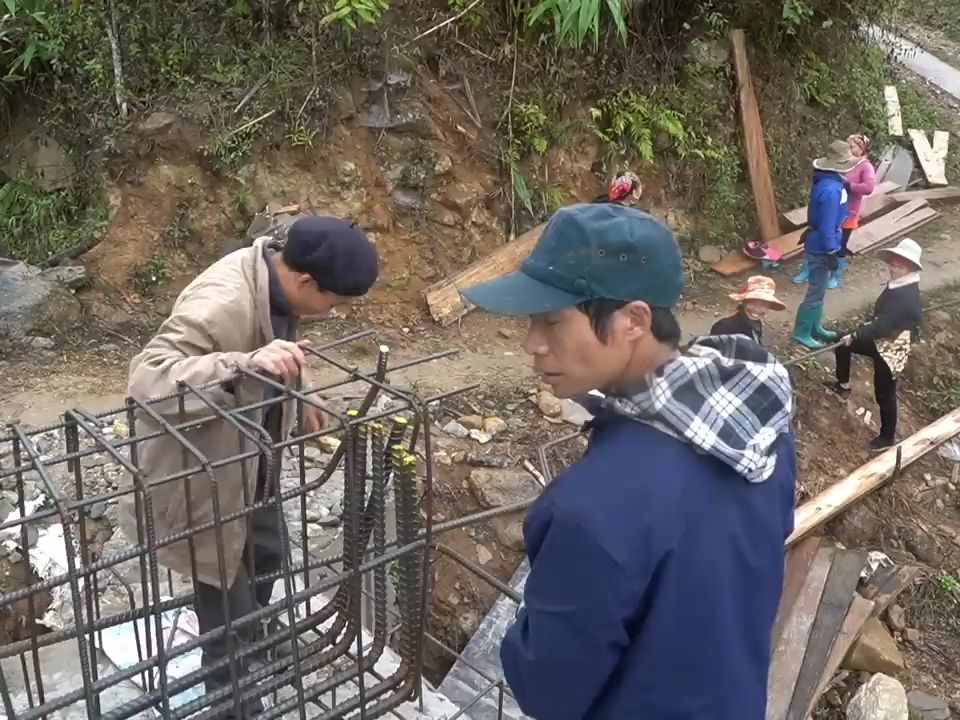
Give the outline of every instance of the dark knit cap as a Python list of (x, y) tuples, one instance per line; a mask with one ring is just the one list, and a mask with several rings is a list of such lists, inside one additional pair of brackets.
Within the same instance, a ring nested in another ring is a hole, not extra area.
[(298, 220), (290, 227), (282, 254), (283, 263), (292, 270), (310, 275), (322, 290), (343, 296), (354, 297), (364, 295), (376, 281), (378, 274), (378, 258), (376, 249), (361, 228), (351, 221), (325, 216), (310, 216)]

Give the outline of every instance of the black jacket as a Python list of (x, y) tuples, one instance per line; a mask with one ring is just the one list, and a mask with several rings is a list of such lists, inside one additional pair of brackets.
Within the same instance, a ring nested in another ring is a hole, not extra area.
[(762, 345), (762, 323), (748, 317), (741, 306), (735, 314), (721, 319), (712, 326), (710, 335), (729, 335), (736, 334), (745, 335), (757, 343)]
[(918, 339), (922, 316), (922, 304), (919, 283), (915, 282), (895, 288), (885, 288), (876, 301), (874, 308), (874, 319), (854, 332), (855, 336), (862, 339), (875, 340), (884, 338), (893, 339), (905, 330), (909, 330), (914, 340)]

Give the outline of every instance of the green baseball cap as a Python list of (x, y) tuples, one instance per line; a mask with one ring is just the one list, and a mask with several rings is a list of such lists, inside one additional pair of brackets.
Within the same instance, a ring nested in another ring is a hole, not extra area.
[(672, 232), (663, 224), (648, 214), (616, 204), (579, 204), (563, 208), (553, 215), (537, 244), (517, 272), (462, 290), (461, 294), (471, 303), (488, 312), (505, 315), (531, 315), (558, 311), (594, 299), (643, 301), (653, 307), (672, 309), (680, 297), (683, 287), (683, 272), (680, 248)]

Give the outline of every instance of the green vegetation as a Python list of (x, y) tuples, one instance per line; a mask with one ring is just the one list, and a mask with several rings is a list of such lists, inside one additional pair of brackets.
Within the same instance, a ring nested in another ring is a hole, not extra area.
[(900, 6), (901, 12), (915, 24), (927, 29), (938, 30), (951, 40), (960, 44), (960, 0), (904, 0)]
[(21, 183), (10, 181), (0, 186), (0, 257), (9, 257), (35, 264), (41, 264), (74, 248), (89, 248), (105, 227), (105, 210), (100, 200), (81, 197), (78, 193), (70, 191), (41, 192)]

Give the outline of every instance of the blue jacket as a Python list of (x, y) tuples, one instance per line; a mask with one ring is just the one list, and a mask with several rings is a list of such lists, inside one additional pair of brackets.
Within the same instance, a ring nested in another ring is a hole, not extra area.
[(793, 527), (795, 462), (792, 431), (775, 440), (776, 467), (766, 482), (750, 483), (724, 463), (667, 434), (623, 416), (606, 413), (598, 417), (586, 456), (557, 478), (530, 509), (523, 529), (531, 567), (522, 608), (500, 647), (504, 674), (523, 712), (536, 720), (764, 720), (771, 634), (783, 582), (784, 542)]
[(805, 251), (816, 254), (836, 253), (842, 246), (842, 225), (847, 217), (848, 194), (845, 188), (843, 177), (839, 173), (816, 170), (813, 177), (813, 182), (808, 204), (808, 219), (809, 229), (804, 238)]

